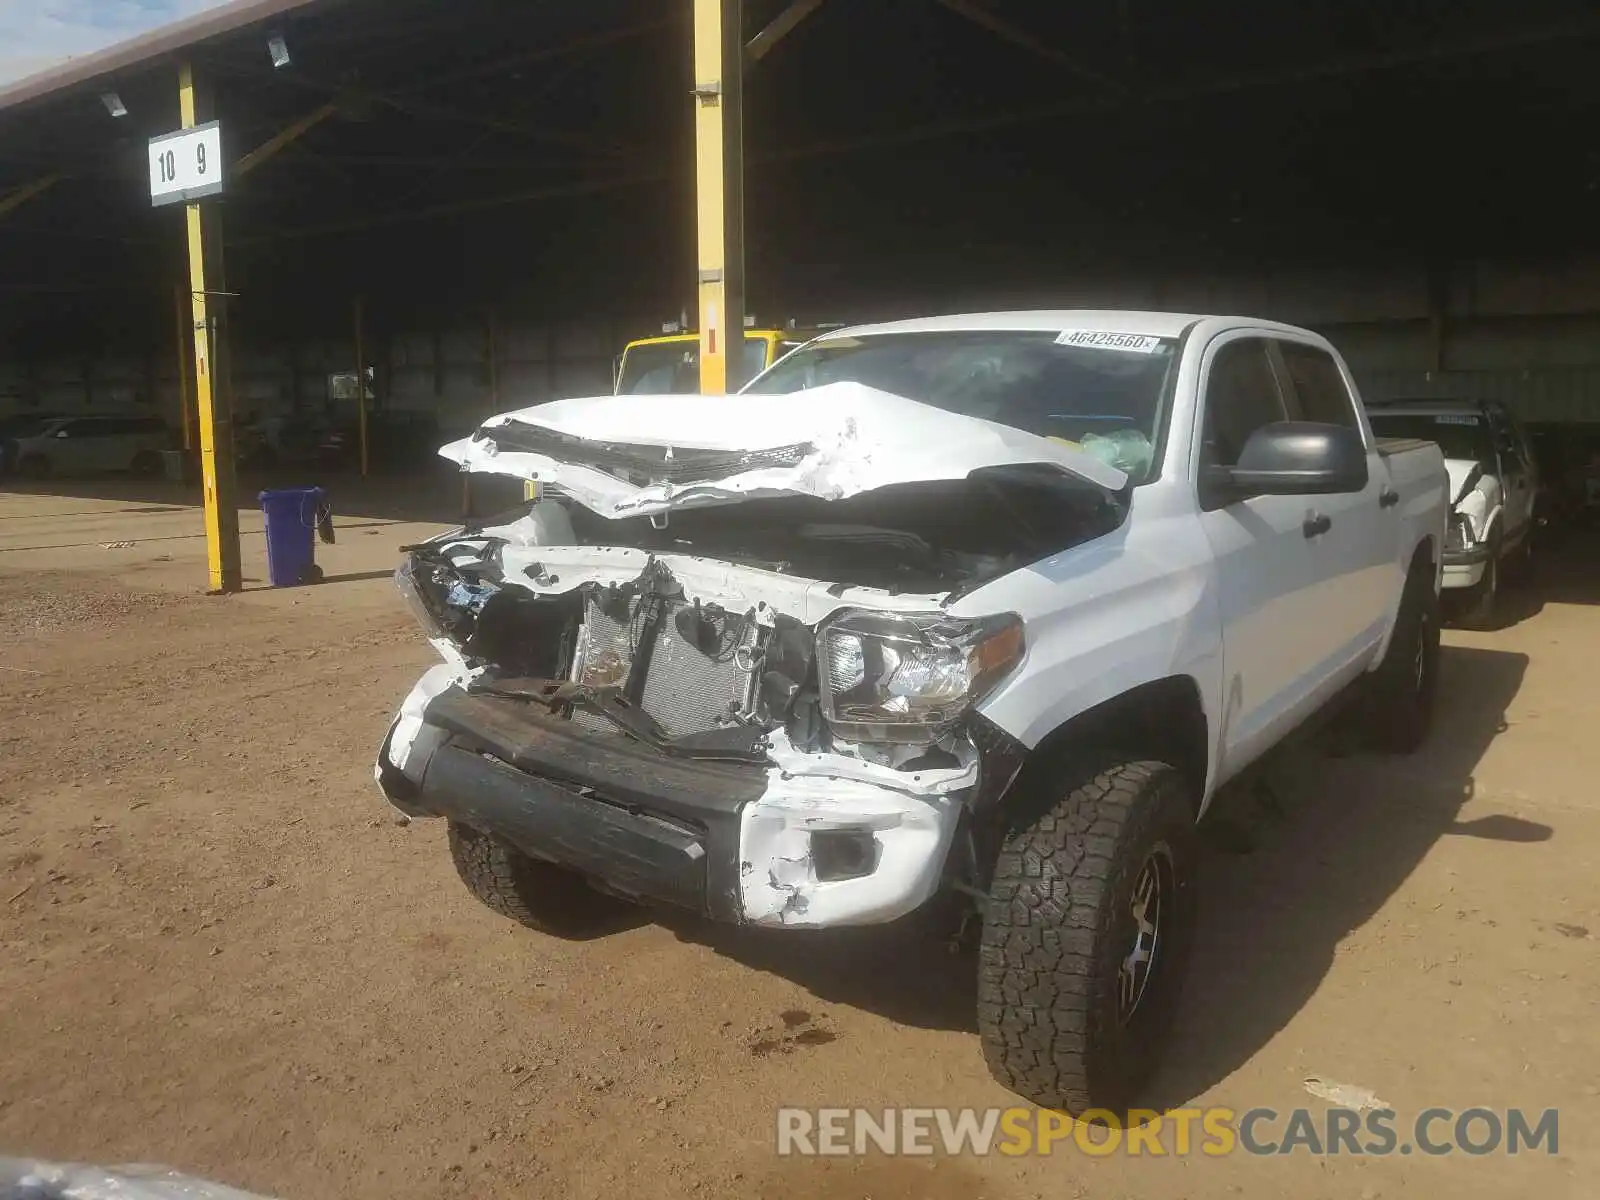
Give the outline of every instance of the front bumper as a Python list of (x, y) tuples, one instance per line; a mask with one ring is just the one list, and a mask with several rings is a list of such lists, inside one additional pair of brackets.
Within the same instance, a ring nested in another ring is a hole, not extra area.
[(1481, 582), (1491, 555), (1491, 547), (1486, 544), (1479, 544), (1465, 549), (1446, 549), (1443, 554), (1443, 567), (1441, 575), (1441, 586), (1445, 589), (1472, 588)]
[[(801, 927), (856, 925), (890, 921), (919, 907), (937, 891), (969, 788), (918, 796), (868, 781), (806, 774), (774, 767), (677, 759), (624, 735), (551, 715), (536, 704), (464, 691), (450, 667), (437, 667), (417, 683), (386, 738), (374, 773), (387, 798), (408, 815), (444, 816), (503, 838), (527, 854), (574, 869), (605, 889), (648, 902), (667, 903), (728, 922)], [(819, 877), (817, 840), (844, 836), (868, 847), (861, 873), (847, 878)]]

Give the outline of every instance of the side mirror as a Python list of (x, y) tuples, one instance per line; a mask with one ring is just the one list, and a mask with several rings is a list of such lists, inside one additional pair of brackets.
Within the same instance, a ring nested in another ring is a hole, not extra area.
[(1302, 495), (1355, 493), (1365, 489), (1369, 476), (1366, 448), (1357, 429), (1314, 422), (1278, 422), (1258, 428), (1250, 435), (1234, 467), (1211, 467), (1206, 482), (1239, 495)]
[(70, 435), (68, 429), (62, 429), (57, 431), (53, 436), (57, 439), (67, 439)]

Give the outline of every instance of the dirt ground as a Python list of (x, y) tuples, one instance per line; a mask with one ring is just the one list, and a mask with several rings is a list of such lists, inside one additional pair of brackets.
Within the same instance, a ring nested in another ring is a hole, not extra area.
[[(463, 1196), (936, 1198), (1201, 1197), (1588, 1196), (1599, 1168), (1600, 755), (1594, 685), (1600, 658), (1600, 544), (1552, 552), (1518, 622), (1498, 634), (1447, 634), (1437, 734), (1410, 760), (1305, 753), (1282, 768), (1271, 796), (1233, 805), (1206, 836), (1201, 943), (1156, 1103), (1320, 1108), (1301, 1084), (1311, 1074), (1370, 1088), (1406, 1116), (1430, 1106), (1560, 1108), (1560, 1154), (1486, 1157), (1089, 1158), (1066, 1147), (1048, 1158), (797, 1160), (773, 1154), (776, 1106), (1007, 1105), (1012, 1099), (987, 1077), (972, 1026), (971, 962), (892, 930), (853, 935), (747, 934), (649, 922), (588, 942), (556, 942), (483, 910), (455, 880), (439, 823), (398, 824), (371, 784), (371, 760), (394, 705), (431, 656), (387, 581), (399, 546), (432, 528), (386, 517), (397, 508), (364, 498), (319, 556), (331, 580), (322, 587), (206, 598), (198, 515), (184, 496), (154, 486), (106, 485), (72, 493), (0, 495), (0, 1156), (163, 1163), (287, 1200)], [(246, 518), (246, 575), (264, 576), (258, 514)]]

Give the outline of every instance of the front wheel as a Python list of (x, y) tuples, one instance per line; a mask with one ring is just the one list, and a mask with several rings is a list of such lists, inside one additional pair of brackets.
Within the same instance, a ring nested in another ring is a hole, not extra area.
[(1366, 739), (1376, 750), (1408, 755), (1422, 745), (1430, 731), (1436, 694), (1440, 637), (1439, 604), (1431, 570), (1415, 570), (1408, 579), (1385, 657), (1371, 677), (1371, 702), (1366, 711)]
[(1501, 571), (1500, 546), (1497, 542), (1492, 545), (1480, 582), (1468, 590), (1463, 602), (1455, 615), (1455, 622), (1463, 628), (1478, 631), (1490, 631), (1496, 628), (1500, 613)]
[(632, 909), (622, 900), (596, 892), (578, 875), (555, 865), (528, 856), (497, 837), (453, 820), (448, 827), (449, 847), (458, 876), (476, 898), (491, 910), (538, 931), (564, 938), (582, 938), (614, 928), (622, 914)]
[(978, 1021), (985, 1057), (996, 1080), (1042, 1107), (1078, 1114), (1097, 1108), (1121, 1114), (1157, 1065), (1178, 1001), (1192, 943), (1196, 903), (1194, 806), (1184, 777), (1166, 763), (1130, 759), (1068, 766), (1052, 796), (1041, 796), (1032, 813), (1014, 820), (998, 856), (986, 908), (979, 964)]

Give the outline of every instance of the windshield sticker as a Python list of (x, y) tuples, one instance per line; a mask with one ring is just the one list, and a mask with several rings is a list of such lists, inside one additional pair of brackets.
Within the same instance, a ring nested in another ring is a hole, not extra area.
[(1153, 335), (1083, 330), (1064, 330), (1055, 340), (1057, 345), (1116, 350), (1127, 352), (1147, 354), (1153, 353), (1160, 348), (1162, 339)]
[(1480, 417), (1473, 415), (1441, 414), (1434, 417), (1436, 425), (1437, 424), (1476, 426), (1480, 424)]

